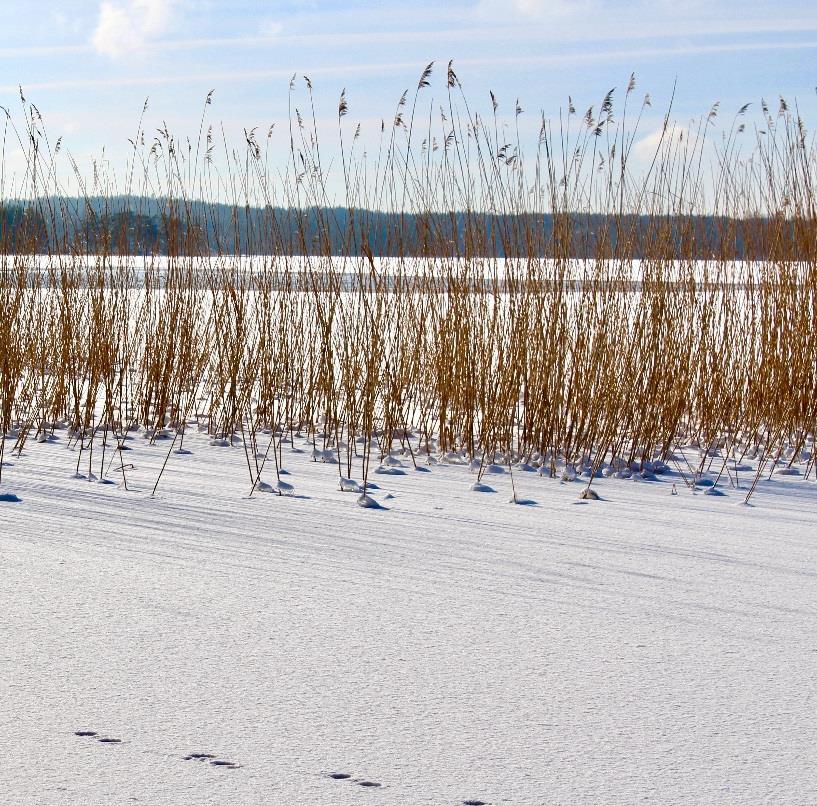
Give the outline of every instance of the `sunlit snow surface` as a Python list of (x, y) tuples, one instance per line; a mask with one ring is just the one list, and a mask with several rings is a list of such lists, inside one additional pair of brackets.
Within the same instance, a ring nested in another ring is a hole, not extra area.
[(311, 444), (296, 439), (302, 454), (283, 447), (291, 496), (251, 490), (246, 457), (241, 447), (212, 447), (203, 433), (186, 436), (187, 455), (172, 454), (155, 499), (149, 495), (169, 446), (133, 435), (128, 490), (75, 478), (77, 457), (60, 431), (54, 443), (29, 442), (22, 458), (6, 456), (0, 500), (0, 714), (1, 802), (13, 806), (272, 805), (429, 804), (779, 804), (817, 804), (817, 486), (813, 478), (778, 476), (761, 483), (749, 508), (723, 478), (724, 497), (689, 492), (676, 472), (650, 482), (599, 477), (593, 484), (602, 500), (578, 500), (585, 481), (562, 482), (523, 471), (512, 473), (520, 506), (511, 505), (511, 473), (491, 475), (489, 492), (473, 492), (469, 466), (436, 464), (423, 474), (402, 458), (403, 475), (372, 475), (379, 489), (368, 491), (382, 509), (356, 507), (357, 493), (339, 491), (338, 466), (311, 461)]

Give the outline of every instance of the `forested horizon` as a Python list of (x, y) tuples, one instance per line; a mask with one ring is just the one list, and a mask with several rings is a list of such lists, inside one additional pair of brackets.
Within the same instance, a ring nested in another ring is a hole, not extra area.
[(479, 211), (395, 212), (337, 207), (238, 206), (224, 203), (123, 195), (85, 198), (46, 197), (0, 202), (0, 250), (5, 254), (75, 253), (141, 255), (298, 255), (408, 257), (568, 258), (573, 259), (636, 259), (651, 258), (743, 260), (801, 259), (817, 252), (817, 221), (804, 218), (760, 217), (742, 218), (708, 215), (644, 215), (571, 212), (551, 213), (498, 213)]

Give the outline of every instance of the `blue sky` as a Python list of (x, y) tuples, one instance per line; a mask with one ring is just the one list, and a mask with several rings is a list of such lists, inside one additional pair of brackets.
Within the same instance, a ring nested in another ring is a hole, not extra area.
[[(654, 104), (641, 128), (646, 138), (659, 124), (677, 77), (674, 118), (684, 123), (720, 100), (724, 116), (763, 96), (776, 106), (779, 94), (797, 101), (807, 125), (817, 119), (817, 9), (805, 0), (770, 2), (723, 0), (654, 1), (572, 0), (460, 0), (456, 2), (324, 2), (317, 0), (215, 2), (211, 0), (50, 0), (35, 3), (4, 0), (0, 46), (0, 103), (19, 115), (18, 84), (40, 110), (52, 140), (62, 135), (65, 147), (83, 167), (104, 151), (112, 163), (124, 160), (146, 96), (150, 98), (146, 124), (148, 132), (166, 122), (177, 134), (195, 137), (205, 94), (216, 89), (208, 115), (239, 143), (243, 128), (286, 127), (289, 77), (294, 73), (309, 75), (314, 85), (319, 125), (333, 126), (340, 90), (346, 88), (349, 124), (379, 131), (380, 118), (390, 119), (402, 90), (415, 86), (422, 67), (434, 59), (438, 68), (423, 101), (445, 97), (444, 66), (451, 58), (473, 107), (489, 108), (488, 92), (493, 89), (503, 109), (511, 115), (518, 97), (531, 130), (538, 128), (539, 110), (553, 117), (571, 94), (580, 111), (599, 102), (610, 87), (625, 88), (631, 71), (636, 73), (639, 93), (650, 92)], [(15, 157), (10, 148), (5, 156), (11, 171)]]

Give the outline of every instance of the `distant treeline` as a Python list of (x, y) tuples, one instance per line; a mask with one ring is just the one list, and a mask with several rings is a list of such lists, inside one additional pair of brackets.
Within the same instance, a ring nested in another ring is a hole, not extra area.
[(51, 197), (0, 203), (0, 253), (69, 253), (147, 255), (279, 254), (284, 255), (359, 255), (419, 257), (552, 257), (594, 259), (617, 258), (705, 259), (813, 259), (817, 252), (817, 218), (735, 218), (699, 215), (631, 215), (568, 213), (409, 212), (399, 213), (332, 207), (292, 208), (239, 206), (217, 203), (121, 196), (84, 199)]

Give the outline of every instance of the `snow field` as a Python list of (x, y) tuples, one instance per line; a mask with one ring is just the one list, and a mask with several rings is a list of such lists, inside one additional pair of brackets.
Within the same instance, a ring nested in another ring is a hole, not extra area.
[[(761, 483), (750, 507), (738, 505), (746, 495), (723, 484), (724, 497), (689, 492), (674, 469), (650, 482), (600, 477), (592, 483), (602, 500), (579, 500), (585, 480), (563, 482), (520, 470), (513, 473), (518, 498), (530, 506), (513, 506), (508, 472), (482, 476), (495, 493), (472, 492), (476, 476), (467, 465), (434, 464), (421, 474), (399, 456), (401, 475), (372, 474), (379, 511), (356, 507), (357, 492), (339, 490), (338, 465), (312, 461), (307, 440), (283, 449), (291, 495), (252, 493), (243, 448), (210, 446), (206, 433), (185, 436), (186, 455), (172, 455), (155, 498), (149, 495), (170, 443), (129, 440), (128, 488), (74, 478), (77, 457), (60, 431), (56, 442), (28, 443), (22, 457), (7, 457), (2, 492), (20, 500), (0, 502), (0, 609), (0, 748), (4, 762), (3, 802), (10, 804), (305, 804), (590, 804), (812, 803), (816, 802), (817, 574), (813, 478), (777, 476)], [(262, 479), (277, 483), (268, 464)]]

